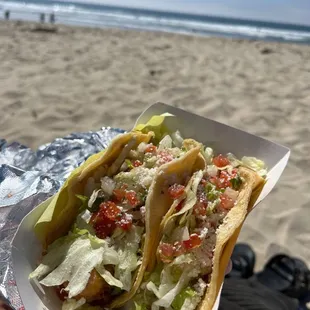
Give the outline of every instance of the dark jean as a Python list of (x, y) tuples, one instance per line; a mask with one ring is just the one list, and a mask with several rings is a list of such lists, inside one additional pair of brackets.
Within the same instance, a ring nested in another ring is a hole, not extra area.
[(298, 310), (298, 300), (288, 297), (281, 293), (272, 290), (258, 282), (255, 278), (245, 279), (227, 278), (225, 280), (221, 296), (220, 305), (219, 310)]

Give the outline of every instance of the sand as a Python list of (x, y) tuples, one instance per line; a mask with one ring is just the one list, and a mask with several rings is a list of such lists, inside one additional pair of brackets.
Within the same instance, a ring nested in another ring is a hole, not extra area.
[(116, 126), (129, 130), (146, 105), (159, 101), (168, 103), (248, 131), (290, 147), (292, 151), (290, 162), (280, 182), (270, 196), (250, 214), (243, 228), (239, 241), (248, 242), (257, 252), (257, 270), (274, 253), (282, 252), (292, 254), (310, 262), (310, 226), (309, 222), (310, 198), (310, 46), (225, 39), (195, 37), (158, 33), (59, 27), (56, 32), (39, 31), (37, 26), (27, 23), (0, 22), (0, 77), (1, 81), (0, 96), (1, 107), (0, 136), (10, 142), (18, 141), (34, 148), (57, 137), (78, 131), (96, 130), (104, 126)]

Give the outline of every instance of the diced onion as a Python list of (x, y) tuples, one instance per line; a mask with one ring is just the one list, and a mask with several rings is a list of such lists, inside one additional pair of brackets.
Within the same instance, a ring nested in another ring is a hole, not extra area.
[(218, 170), (218, 168), (214, 165), (208, 165), (207, 167), (207, 171), (208, 175), (209, 175), (213, 177), (217, 176)]
[(88, 202), (88, 207), (91, 208), (92, 208), (92, 206), (96, 200), (102, 190), (100, 189), (96, 190), (94, 190)]
[(169, 148), (172, 148), (172, 140), (170, 136), (168, 135), (167, 135), (159, 142), (159, 145), (158, 149), (161, 150)]
[(189, 233), (187, 226), (184, 226), (182, 233), (182, 241), (185, 240), (189, 240), (189, 236), (190, 238)]
[(114, 180), (106, 176), (101, 179), (101, 187), (104, 192), (111, 196), (113, 193), (114, 188), (115, 190), (115, 185), (116, 185)]
[(188, 227), (186, 226), (182, 227), (176, 227), (172, 234), (172, 236), (171, 238), (173, 242), (180, 241), (189, 240), (189, 234)]
[(141, 142), (138, 146), (137, 148), (138, 152), (143, 153), (144, 153), (146, 149), (149, 145), (149, 144), (144, 143), (146, 142)]

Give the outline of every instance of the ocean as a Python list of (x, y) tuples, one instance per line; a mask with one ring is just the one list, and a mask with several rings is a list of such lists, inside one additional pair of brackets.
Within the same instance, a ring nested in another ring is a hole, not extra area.
[(40, 13), (45, 13), (47, 23), (49, 18), (49, 14), (54, 13), (56, 23), (63, 24), (94, 27), (111, 28), (131, 29), (151, 31), (161, 31), (195, 35), (229, 37), (244, 39), (257, 39), (269, 41), (295, 42), (306, 44), (310, 44), (310, 26), (295, 25), (289, 24), (220, 17), (187, 14), (148, 10), (116, 7), (90, 3), (86, 2), (39, 0), (22, 1), (18, 0), (12, 1), (2, 0), (0, 3), (0, 18), (4, 19), (5, 11), (10, 11), (10, 20), (20, 20), (39, 21), (40, 17)]

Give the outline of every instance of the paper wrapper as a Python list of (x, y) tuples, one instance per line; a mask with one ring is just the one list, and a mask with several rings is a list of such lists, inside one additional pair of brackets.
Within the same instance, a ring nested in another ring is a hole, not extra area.
[[(239, 158), (243, 156), (253, 156), (258, 158), (264, 160), (268, 168), (267, 182), (263, 190), (257, 200), (255, 206), (268, 195), (277, 182), (283, 171), (287, 163), (290, 153), (289, 149), (282, 146), (248, 133), (228, 126), (161, 103), (157, 103), (146, 109), (138, 119), (136, 125), (145, 124), (153, 115), (157, 115), (169, 112), (177, 117), (165, 117), (165, 124), (166, 128), (172, 131), (180, 130), (183, 138), (192, 138), (206, 145), (211, 147), (218, 153), (226, 153), (231, 152)], [(46, 201), (37, 208), (27, 215), (21, 223), (12, 242), (12, 258), (17, 286), (24, 305), (26, 309), (48, 309), (53, 310), (59, 309), (59, 303), (53, 290), (32, 286), (28, 280), (28, 276), (36, 266), (41, 253), (41, 248), (32, 230), (33, 226), (44, 210)], [(213, 309), (214, 310), (218, 309), (219, 299), (219, 295), (217, 301)]]

